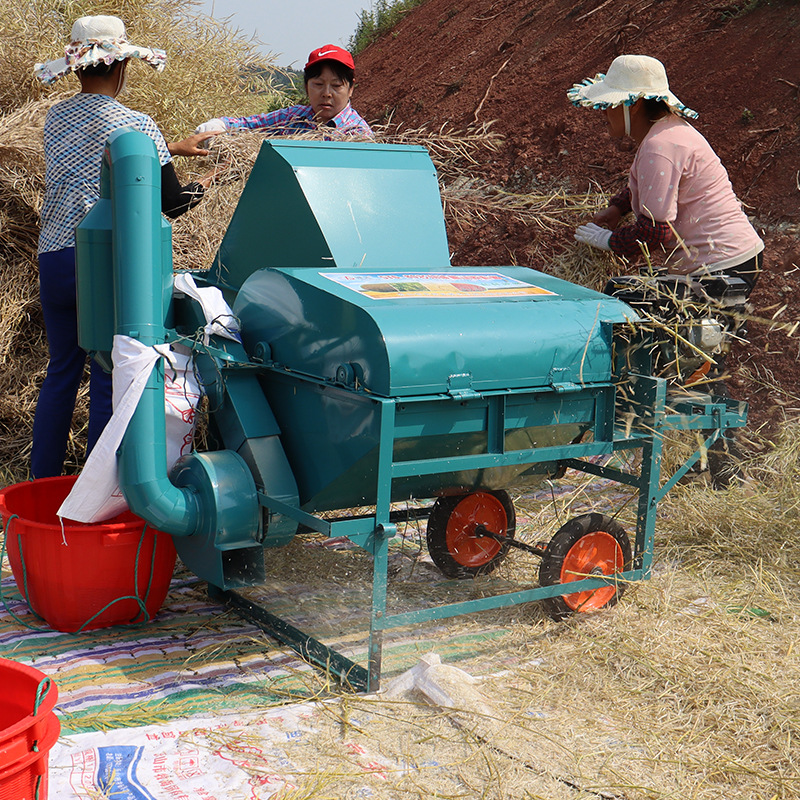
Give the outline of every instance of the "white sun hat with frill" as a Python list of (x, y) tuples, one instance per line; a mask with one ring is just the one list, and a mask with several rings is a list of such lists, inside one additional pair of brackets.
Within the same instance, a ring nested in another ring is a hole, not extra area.
[(130, 58), (140, 59), (159, 71), (163, 70), (167, 57), (163, 50), (133, 45), (127, 41), (126, 29), (122, 20), (114, 16), (83, 16), (75, 21), (72, 27), (70, 43), (65, 47), (65, 57), (48, 62), (35, 64), (34, 73), (44, 84), (49, 85), (70, 72), (102, 63), (108, 64)]
[(568, 99), (576, 106), (598, 109), (605, 109), (622, 105), (630, 107), (640, 98), (661, 100), (675, 113), (684, 118), (691, 119), (697, 118), (698, 113), (683, 104), (670, 90), (665, 68), (661, 62), (653, 57), (642, 55), (620, 55), (613, 60), (606, 74), (599, 73), (593, 78), (587, 78), (581, 83), (575, 84), (567, 92)]

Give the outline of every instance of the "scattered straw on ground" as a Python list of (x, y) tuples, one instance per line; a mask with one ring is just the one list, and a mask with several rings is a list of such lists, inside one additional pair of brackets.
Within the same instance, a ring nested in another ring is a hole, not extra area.
[[(677, 487), (660, 506), (653, 574), (649, 581), (632, 584), (614, 609), (555, 624), (536, 603), (452, 620), (432, 638), (419, 634), (446, 662), (448, 641), (470, 630), (505, 630), (503, 638), (475, 642), (472, 654), (453, 663), (480, 680), (478, 706), (473, 695), (457, 696), (452, 708), (431, 705), (418, 695), (389, 700), (382, 695), (356, 696), (341, 692), (315, 672), (302, 674), (306, 685), (285, 699), (325, 701), (305, 748), (306, 759), (290, 752), (296, 770), (282, 768), (295, 785), (290, 797), (346, 798), (365, 784), (379, 797), (461, 796), (494, 798), (691, 798), (717, 800), (721, 797), (795, 798), (800, 791), (797, 741), (800, 725), (800, 667), (795, 650), (800, 627), (800, 543), (795, 535), (800, 514), (798, 424), (789, 424), (772, 449), (749, 462), (747, 479), (724, 491), (712, 492), (701, 480)], [(371, 564), (359, 550), (329, 550), (303, 538), (267, 554), (267, 596), (312, 582), (321, 592), (314, 606), (319, 629), (330, 633), (344, 624), (365, 631)], [(411, 610), (431, 602), (449, 602), (525, 581), (535, 584), (535, 564), (514, 552), (493, 577), (472, 581), (444, 581), (425, 571), (424, 525), (412, 524), (404, 563), (389, 584), (390, 611)], [(615, 489), (593, 487), (595, 478), (567, 473), (568, 491), (521, 493), (516, 498), (521, 538), (546, 540), (568, 515), (592, 509), (617, 514), (632, 535), (632, 509)], [(220, 732), (212, 744), (233, 757), (256, 731)], [(253, 779), (274, 767), (274, 752), (252, 767)], [(362, 750), (375, 760), (369, 775), (357, 756)]]

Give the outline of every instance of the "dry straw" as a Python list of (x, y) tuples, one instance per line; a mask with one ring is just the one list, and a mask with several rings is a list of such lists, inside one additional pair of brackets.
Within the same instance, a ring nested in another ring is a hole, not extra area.
[[(615, 610), (554, 624), (533, 604), (450, 621), (445, 632), (415, 629), (420, 648), (436, 649), (447, 660), (447, 642), (469, 631), (505, 630), (503, 639), (475, 640), (473, 654), (456, 663), (471, 675), (482, 676), (480, 706), (467, 702), (443, 709), (414, 694), (398, 699), (344, 695), (323, 705), (302, 750), (285, 748), (294, 766), (282, 769), (298, 797), (344, 797), (365, 784), (380, 797), (457, 796), (500, 798), (693, 798), (709, 800), (725, 797), (795, 798), (800, 788), (796, 764), (800, 720), (799, 667), (797, 656), (800, 545), (795, 533), (798, 520), (798, 425), (790, 424), (767, 457), (748, 464), (748, 480), (724, 492), (711, 492), (700, 481), (679, 486), (660, 507), (653, 575), (649, 581), (632, 584)], [(313, 539), (269, 553), (267, 601), (285, 591), (308, 602), (296, 589), (313, 575), (322, 612), (316, 629), (329, 632), (344, 619), (364, 631), (364, 617), (353, 618), (353, 601), (368, 602), (370, 563), (365, 554), (308, 546)], [(634, 514), (625, 492), (596, 486), (596, 478), (568, 473), (569, 492), (526, 492), (516, 498), (520, 536), (527, 541), (545, 541), (569, 515), (591, 509), (616, 514), (632, 534)], [(535, 583), (535, 560), (514, 552), (493, 576), (461, 584), (431, 577), (409, 583), (410, 565), (399, 568), (389, 587), (390, 610), (410, 610), (427, 604), (492, 593), (516, 583)], [(259, 745), (256, 729), (218, 732), (206, 744), (231, 756)], [(335, 687), (305, 672), (305, 688), (294, 689), (287, 699), (324, 698)], [(425, 567), (424, 549), (416, 547), (421, 531), (411, 528), (405, 559)], [(276, 764), (274, 752), (244, 769), (255, 779)], [(356, 745), (373, 757), (372, 774), (353, 755)]]
[[(536, 605), (486, 612), (475, 618), (450, 620), (445, 630), (414, 629), (421, 653), (434, 648), (448, 662), (447, 641), (470, 632), (476, 634), (471, 654), (454, 663), (471, 675), (482, 677), (477, 692), (460, 692), (450, 707), (435, 706), (416, 692), (390, 699), (382, 695), (356, 696), (343, 693), (317, 672), (298, 672), (278, 703), (313, 701), (313, 714), (299, 743), (283, 746), (263, 739), (257, 726), (196, 730), (185, 736), (186, 744), (220, 753), (225, 759), (241, 765), (246, 781), (256, 787), (267, 775), (282, 775), (291, 785), (281, 797), (354, 798), (365, 786), (377, 797), (595, 798), (618, 799), (754, 797), (793, 799), (800, 789), (795, 767), (800, 705), (796, 687), (800, 671), (794, 650), (800, 629), (797, 539), (797, 426), (789, 426), (769, 461), (753, 466), (749, 483), (719, 494), (695, 484), (679, 487), (663, 505), (657, 533), (657, 556), (651, 581), (633, 584), (615, 610), (555, 624)], [(315, 620), (315, 633), (346, 624), (364, 630), (364, 614), (353, 616), (354, 599), (368, 602), (370, 563), (362, 552), (319, 548), (309, 536), (268, 554), (266, 601), (287, 592), (305, 607), (307, 585), (314, 585), (327, 620)], [(409, 610), (427, 602), (452, 600), (533, 579), (533, 567), (513, 554), (494, 577), (461, 583), (430, 578), (409, 586), (407, 562), (390, 583), (390, 610)], [(544, 538), (577, 506), (606, 510), (625, 503), (625, 498), (593, 490), (590, 477), (569, 475), (575, 487), (569, 496), (526, 495), (518, 499), (522, 537), (532, 541)], [(231, 650), (264, 644), (245, 633), (230, 642)], [(407, 548), (405, 561), (425, 560), (413, 545)], [(479, 633), (489, 630), (506, 632), (481, 644)], [(786, 484), (772, 485), (775, 472), (786, 476)], [(775, 509), (782, 504), (785, 516), (776, 520)], [(272, 684), (269, 693), (281, 696), (281, 687)], [(221, 653), (201, 654), (214, 661)], [(407, 533), (413, 543), (420, 532)]]

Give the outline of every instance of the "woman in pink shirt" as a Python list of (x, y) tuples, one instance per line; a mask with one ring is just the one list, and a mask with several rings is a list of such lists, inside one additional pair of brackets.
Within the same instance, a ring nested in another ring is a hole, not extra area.
[[(567, 93), (573, 105), (603, 110), (612, 139), (630, 135), (638, 144), (627, 189), (612, 198), (608, 207), (594, 214), (593, 222), (578, 227), (574, 237), (579, 241), (635, 260), (644, 253), (662, 260), (667, 273), (699, 277), (723, 273), (744, 279), (751, 291), (761, 270), (764, 246), (737, 199), (723, 164), (703, 136), (686, 120), (696, 118), (697, 113), (683, 105), (670, 90), (663, 64), (655, 58), (639, 55), (623, 55), (614, 59), (607, 73), (574, 85)], [(627, 213), (633, 211), (636, 220), (629, 224), (620, 224)]]

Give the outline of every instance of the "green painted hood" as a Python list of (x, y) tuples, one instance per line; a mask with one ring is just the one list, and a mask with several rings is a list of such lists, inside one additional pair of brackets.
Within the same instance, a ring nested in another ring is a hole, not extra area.
[(246, 280), (236, 299), (233, 312), (241, 319), (244, 343), (249, 355), (271, 359), (277, 366), (325, 380), (348, 384), (375, 394), (392, 397), (538, 387), (552, 387), (562, 391), (612, 380), (611, 324), (637, 320), (636, 313), (619, 300), (529, 269), (516, 267), (430, 269), (334, 269), (286, 268), (258, 270)]

